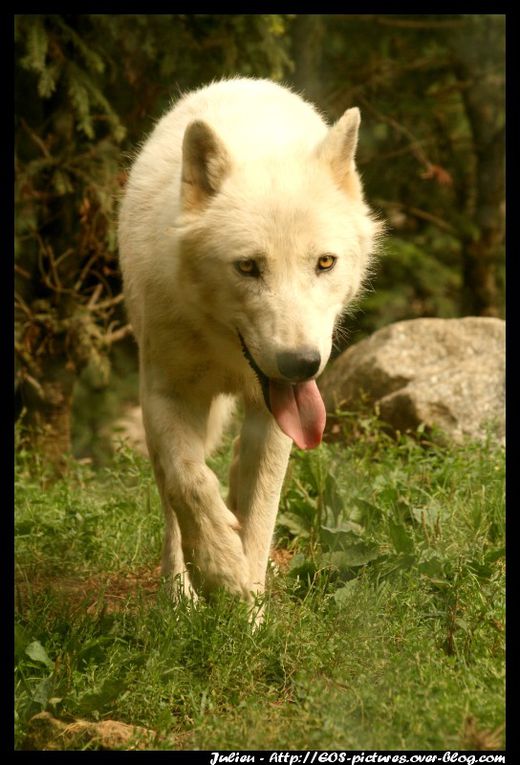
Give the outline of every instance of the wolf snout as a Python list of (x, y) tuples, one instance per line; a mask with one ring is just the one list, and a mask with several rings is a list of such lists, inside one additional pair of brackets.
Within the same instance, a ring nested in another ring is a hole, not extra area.
[(321, 357), (320, 352), (312, 348), (305, 347), (294, 351), (284, 351), (277, 354), (276, 359), (278, 368), (283, 377), (290, 381), (299, 382), (307, 380), (313, 376), (319, 369), (321, 362)]

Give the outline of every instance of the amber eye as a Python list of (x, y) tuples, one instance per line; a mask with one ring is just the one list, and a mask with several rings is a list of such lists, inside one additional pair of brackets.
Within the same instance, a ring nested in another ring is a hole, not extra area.
[(253, 259), (246, 259), (235, 262), (235, 267), (239, 273), (245, 276), (252, 277), (256, 277), (260, 276), (260, 273), (257, 262)]
[(320, 272), (330, 270), (334, 265), (336, 261), (336, 256), (329, 254), (324, 254), (318, 259), (317, 264), (317, 271)]

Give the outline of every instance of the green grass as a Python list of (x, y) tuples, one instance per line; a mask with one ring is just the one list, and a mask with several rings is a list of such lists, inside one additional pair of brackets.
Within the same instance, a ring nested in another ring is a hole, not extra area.
[[(22, 747), (32, 716), (44, 709), (64, 721), (110, 719), (143, 726), (160, 734), (154, 748), (199, 749), (466, 749), (504, 746), (504, 453), (490, 443), (444, 447), (403, 437), (393, 442), (370, 420), (362, 420), (349, 435), (349, 445), (329, 444), (309, 453), (293, 452), (281, 504), (275, 541), (291, 565), (270, 570), (266, 623), (252, 632), (243, 606), (222, 593), (212, 602), (172, 607), (157, 581), (163, 519), (148, 462), (123, 450), (108, 468), (98, 471), (76, 464), (63, 479), (53, 480), (23, 452), (17, 468), (16, 506), (17, 616), (16, 635), (16, 744)], [(230, 451), (226, 448), (212, 463), (224, 481)], [(62, 745), (95, 749), (96, 742), (81, 738)]]

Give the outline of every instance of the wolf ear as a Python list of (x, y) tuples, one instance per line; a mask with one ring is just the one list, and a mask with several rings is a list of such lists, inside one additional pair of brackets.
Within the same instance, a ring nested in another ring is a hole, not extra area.
[(196, 209), (204, 207), (211, 197), (217, 193), (224, 179), (228, 174), (231, 168), (231, 163), (227, 150), (219, 138), (205, 122), (197, 120), (190, 123), (186, 129), (183, 141), (182, 154), (181, 197), (184, 209)]
[(354, 158), (357, 145), (360, 120), (359, 108), (355, 107), (347, 110), (339, 120), (330, 128), (328, 133), (321, 143), (318, 148), (318, 156), (329, 165), (338, 184), (348, 192), (354, 195), (361, 195), (359, 179), (355, 170)]

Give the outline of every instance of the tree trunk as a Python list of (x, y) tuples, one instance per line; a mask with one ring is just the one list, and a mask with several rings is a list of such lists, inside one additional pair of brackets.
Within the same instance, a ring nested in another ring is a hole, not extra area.
[(499, 316), (503, 314), (503, 306), (498, 283), (498, 269), (503, 258), (504, 228), (505, 180), (504, 133), (502, 129), (489, 131), (489, 120), (490, 105), (485, 93), (479, 97), (466, 97), (466, 111), (470, 120), (475, 145), (476, 165), (476, 200), (473, 218), (478, 237), (467, 239), (463, 246), (464, 312), (485, 316)]
[(293, 45), (292, 56), (296, 67), (292, 78), (296, 89), (303, 91), (305, 97), (312, 101), (320, 102), (323, 98), (324, 90), (321, 80), (321, 64), (323, 39), (325, 32), (323, 17), (319, 15), (302, 14), (297, 16), (293, 23), (292, 29)]
[(498, 282), (498, 269), (503, 259), (505, 188), (505, 131), (503, 126), (504, 110), (504, 82), (503, 17), (492, 17), (474, 17), (470, 22), (475, 33), (471, 38), (455, 36), (452, 49), (455, 60), (455, 70), (459, 79), (464, 106), (472, 137), (476, 168), (476, 186), (475, 201), (471, 211), (472, 227), (477, 234), (466, 236), (463, 242), (463, 313), (487, 316), (499, 316), (503, 314), (503, 303)]
[(502, 235), (499, 227), (492, 229), (483, 230), (476, 241), (467, 241), (463, 247), (463, 314), (498, 317), (503, 315), (503, 303), (498, 284), (497, 274), (500, 258)]
[(60, 473), (65, 467), (67, 455), (71, 453), (71, 411), (74, 385), (76, 376), (74, 371), (67, 369), (65, 355), (57, 353), (44, 359), (41, 365), (41, 375), (38, 380), (39, 385), (38, 390), (26, 381), (22, 384), (21, 395), (24, 408), (22, 423), (23, 432), (32, 450), (41, 455)]

